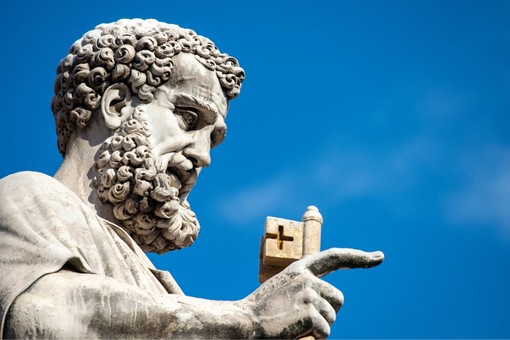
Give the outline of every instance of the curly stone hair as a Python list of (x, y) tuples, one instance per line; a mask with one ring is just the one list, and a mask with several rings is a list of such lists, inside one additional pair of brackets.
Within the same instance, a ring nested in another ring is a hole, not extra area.
[(146, 20), (138, 19), (125, 19), (112, 23), (99, 25), (93, 30), (88, 32), (71, 46), (68, 54), (59, 64), (54, 85), (54, 95), (51, 105), (55, 120), (58, 139), (58, 147), (61, 154), (65, 157), (66, 147), (73, 130), (85, 128), (93, 113), (100, 105), (101, 98), (106, 88), (115, 83), (126, 83), (142, 102), (147, 103), (152, 101), (158, 87), (164, 84), (171, 77), (173, 65), (171, 58), (181, 52), (194, 54), (199, 61), (210, 70), (215, 71), (225, 94), (228, 99), (234, 99), (239, 93), (245, 74), (236, 59), (218, 50), (214, 43), (191, 30), (160, 22), (153, 19)]

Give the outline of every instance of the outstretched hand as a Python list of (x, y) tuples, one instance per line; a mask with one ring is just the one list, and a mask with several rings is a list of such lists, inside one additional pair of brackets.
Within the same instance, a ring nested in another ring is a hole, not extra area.
[(355, 249), (333, 248), (307, 257), (295, 262), (260, 286), (256, 291), (240, 302), (254, 313), (258, 328), (256, 332), (260, 337), (275, 338), (293, 338), (312, 335), (316, 338), (326, 338), (330, 333), (330, 325), (336, 320), (336, 314), (343, 304), (343, 294), (335, 287), (319, 278), (339, 269), (364, 268), (375, 267), (384, 261), (384, 255), (381, 251), (367, 252)]

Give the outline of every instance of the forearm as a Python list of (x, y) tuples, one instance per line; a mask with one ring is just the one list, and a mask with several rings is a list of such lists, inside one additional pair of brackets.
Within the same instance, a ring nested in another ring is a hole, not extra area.
[(155, 295), (142, 291), (135, 287), (119, 283), (110, 278), (87, 274), (81, 274), (69, 271), (62, 271), (42, 278), (16, 300), (10, 310), (6, 326), (6, 335), (22, 338), (31, 337), (52, 337), (67, 338), (72, 337), (131, 338), (248, 338), (257, 336), (254, 319), (247, 309), (240, 307), (236, 302), (205, 300), (174, 294)]

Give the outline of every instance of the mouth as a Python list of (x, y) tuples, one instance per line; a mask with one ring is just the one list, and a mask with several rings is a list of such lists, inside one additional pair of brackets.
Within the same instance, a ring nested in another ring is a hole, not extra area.
[(171, 184), (179, 190), (179, 199), (181, 204), (185, 202), (191, 190), (195, 184), (197, 179), (198, 173), (196, 169), (194, 168), (187, 170), (177, 166), (169, 166), (165, 172), (169, 175), (173, 175), (173, 177), (177, 179), (179, 183)]

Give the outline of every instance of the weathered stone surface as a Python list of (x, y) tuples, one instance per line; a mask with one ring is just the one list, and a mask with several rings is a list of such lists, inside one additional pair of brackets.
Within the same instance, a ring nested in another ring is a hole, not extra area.
[(286, 266), (293, 262), (302, 258), (303, 254), (303, 224), (299, 222), (279, 218), (269, 217), (266, 220), (263, 258), (263, 262), (265, 265)]
[(315, 206), (309, 206), (306, 211), (302, 218), (303, 224), (303, 256), (310, 255), (319, 252), (321, 247), (321, 232), (323, 220), (322, 216), (319, 211)]
[[(58, 147), (65, 159), (54, 177), (31, 172), (18, 173), (0, 180), (0, 335), (9, 338), (292, 338), (307, 335), (326, 337), (343, 300), (342, 293), (318, 278), (340, 268), (369, 268), (383, 262), (382, 252), (368, 253), (352, 249), (333, 249), (310, 255), (294, 262), (260, 286), (256, 291), (239, 301), (213, 301), (186, 296), (169, 273), (156, 270), (143, 251), (162, 253), (190, 246), (199, 234), (199, 223), (187, 200), (201, 170), (210, 164), (210, 149), (222, 142), (225, 136), (228, 102), (238, 96), (245, 74), (236, 59), (220, 52), (212, 42), (190, 30), (152, 20), (135, 19), (100, 25), (76, 41), (58, 67), (52, 104), (58, 136)], [(310, 234), (305, 231), (304, 238), (317, 239), (316, 225), (311, 225)]]

